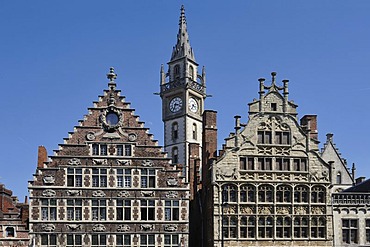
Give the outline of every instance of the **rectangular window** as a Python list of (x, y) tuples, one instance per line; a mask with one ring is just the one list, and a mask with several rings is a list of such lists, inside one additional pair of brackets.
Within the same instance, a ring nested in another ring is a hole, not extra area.
[(240, 220), (240, 237), (243, 238), (255, 238), (255, 231), (256, 227), (255, 223), (255, 217), (253, 216), (242, 216)]
[(260, 216), (258, 220), (258, 237), (261, 238), (272, 238), (273, 236), (273, 218), (268, 216)]
[(240, 169), (243, 170), (253, 170), (255, 169), (254, 162), (254, 157), (240, 157)]
[(116, 204), (116, 219), (119, 220), (131, 220), (131, 202), (132, 201), (128, 200), (117, 199)]
[(170, 200), (166, 200), (165, 203), (165, 220), (168, 221), (178, 221), (179, 219), (179, 201), (175, 200), (171, 201)]
[(357, 244), (358, 242), (358, 220), (356, 219), (342, 219), (342, 235), (343, 243), (351, 244), (353, 243)]
[(164, 237), (164, 247), (176, 247), (180, 246), (179, 240), (179, 236), (175, 234), (165, 234)]
[(272, 170), (272, 159), (270, 158), (258, 158), (258, 170)]
[(126, 144), (125, 147), (125, 156), (132, 156), (132, 146), (130, 144)]
[(107, 187), (107, 169), (99, 168), (101, 169), (97, 168), (92, 170), (93, 175), (92, 176), (92, 186), (95, 187)]
[(93, 235), (92, 236), (92, 245), (90, 246), (95, 247), (106, 247), (107, 245), (107, 236), (103, 234), (95, 234)]
[(304, 158), (296, 158), (298, 159), (293, 159), (293, 170), (296, 171), (307, 171), (307, 160)]
[(82, 169), (80, 168), (67, 168), (67, 186), (72, 187), (82, 187)]
[(276, 158), (276, 169), (282, 171), (289, 171), (290, 169), (290, 161), (289, 159), (281, 158)]
[(117, 187), (121, 187), (130, 188), (132, 183), (131, 181), (132, 181), (131, 173), (131, 169), (117, 169)]
[(308, 217), (305, 216), (303, 217), (296, 216), (294, 220), (294, 226), (293, 230), (294, 232), (294, 238), (308, 238), (308, 221), (309, 223)]
[(41, 246), (56, 247), (57, 245), (57, 239), (55, 234), (42, 234), (41, 237)]
[(57, 204), (57, 201), (54, 199), (42, 199), (41, 202), (41, 219), (44, 220), (56, 220), (56, 214), (57, 210), (56, 208)]
[(155, 235), (153, 234), (149, 234), (151, 235), (140, 235), (140, 247), (155, 247)]
[(125, 234), (121, 235), (116, 235), (116, 247), (131, 247), (131, 235)]
[(366, 219), (365, 223), (366, 225), (365, 224), (366, 230), (366, 243), (370, 243), (370, 219)]
[(123, 145), (117, 145), (117, 156), (123, 156), (124, 152), (123, 147)]
[(92, 200), (92, 220), (106, 220), (106, 200)]
[(141, 169), (141, 188), (155, 188), (155, 182), (156, 174), (155, 169)]
[(140, 209), (141, 213), (141, 220), (155, 220), (155, 201), (153, 200), (141, 200), (141, 205)]
[(107, 145), (103, 144), (101, 144), (100, 147), (100, 155), (102, 156), (106, 156), (107, 154)]
[(258, 131), (258, 144), (272, 144), (272, 132), (270, 131)]
[(78, 247), (82, 246), (82, 235), (78, 235), (68, 234), (67, 237), (67, 247), (74, 247), (74, 246)]
[(233, 239), (237, 238), (237, 217), (235, 216), (224, 216), (223, 219), (223, 232), (224, 238), (233, 238)]
[(92, 144), (92, 155), (99, 155), (100, 152), (98, 151), (100, 151), (99, 146), (99, 144)]
[(276, 131), (275, 134), (275, 144), (289, 145), (290, 143), (290, 132), (284, 131)]
[(82, 220), (82, 200), (80, 199), (68, 199), (67, 202), (67, 220), (72, 221), (77, 221)]

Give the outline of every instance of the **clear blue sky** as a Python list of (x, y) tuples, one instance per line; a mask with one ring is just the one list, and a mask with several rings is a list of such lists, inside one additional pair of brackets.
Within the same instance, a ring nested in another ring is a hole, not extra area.
[(118, 75), (117, 84), (156, 139), (163, 145), (163, 129), (160, 97), (152, 94), (159, 91), (159, 65), (168, 63), (176, 37), (181, 4), (185, 4), (190, 41), (198, 63), (207, 67), (207, 93), (214, 96), (206, 99), (206, 108), (218, 110), (219, 147), (234, 128), (234, 115), (242, 115), (242, 123), (247, 121), (248, 112), (247, 103), (258, 97), (258, 78), (264, 77), (269, 81), (271, 72), (276, 70), (279, 83), (283, 79), (290, 79), (290, 97), (298, 106), (299, 117), (308, 114), (317, 114), (321, 147), (328, 132), (334, 133), (334, 140), (348, 164), (357, 163), (357, 176), (370, 176), (369, 159), (370, 146), (368, 129), (370, 102), (370, 1), (315, 0), (311, 1), (289, 0), (281, 1), (118, 1), (0, 1), (0, 82), (2, 101), (0, 107), (2, 114), (0, 127), (0, 180), (22, 200), (27, 193), (27, 182), (35, 171), (37, 160), (37, 146), (44, 145), (51, 156), (58, 146), (83, 116), (87, 114), (87, 110), (107, 86), (106, 74), (110, 66), (114, 66)]

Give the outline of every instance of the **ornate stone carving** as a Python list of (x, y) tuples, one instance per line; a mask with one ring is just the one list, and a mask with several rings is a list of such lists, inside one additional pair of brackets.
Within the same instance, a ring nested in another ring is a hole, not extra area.
[(224, 207), (224, 213), (229, 214), (236, 214), (237, 212), (237, 207), (235, 206), (229, 206), (231, 205)]
[(50, 175), (47, 175), (43, 177), (43, 180), (44, 184), (53, 184), (55, 183), (55, 179), (54, 176)]
[(296, 212), (293, 212), (297, 215), (303, 215), (307, 214), (307, 208), (303, 206), (299, 206), (295, 208), (294, 211)]
[(177, 198), (178, 196), (178, 192), (176, 191), (168, 191), (165, 196), (167, 198)]
[(154, 226), (151, 224), (142, 224), (140, 227), (142, 231), (150, 231), (154, 229)]
[(107, 195), (103, 192), (105, 191), (99, 190), (95, 191), (93, 191), (92, 196), (97, 197), (103, 197)]
[(43, 196), (48, 197), (53, 197), (57, 194), (56, 193), (55, 191), (51, 189), (46, 189), (48, 190), (44, 190), (42, 194)]
[(144, 197), (149, 197), (154, 196), (154, 191), (141, 191), (141, 195)]
[(95, 232), (103, 232), (107, 229), (106, 228), (103, 224), (97, 224), (93, 226), (92, 230)]
[(175, 178), (171, 178), (173, 177), (167, 179), (167, 185), (170, 186), (177, 186), (178, 184), (178, 180)]
[(120, 197), (127, 197), (131, 194), (127, 191), (120, 191), (117, 196)]
[(165, 225), (164, 227), (164, 231), (170, 232), (174, 232), (177, 231), (178, 228), (177, 225), (171, 224), (169, 225)]
[(313, 207), (312, 206), (311, 211), (312, 214), (321, 215), (325, 213), (325, 208), (323, 207)]
[(89, 132), (88, 134), (87, 132), (86, 139), (90, 141), (96, 140), (94, 139), (96, 138), (94, 133), (93, 132)]
[(240, 208), (240, 212), (244, 214), (250, 214), (250, 215), (254, 213), (254, 207), (246, 206), (241, 206)]
[(143, 160), (142, 163), (143, 166), (147, 166), (152, 167), (153, 165), (153, 161), (149, 160)]
[(231, 167), (223, 166), (221, 167), (217, 167), (216, 170), (216, 177), (217, 179), (226, 180), (233, 180), (238, 178), (237, 168), (235, 167)]
[(288, 147), (275, 147), (275, 153), (278, 155), (289, 156), (290, 154), (290, 148)]
[(266, 206), (262, 207), (259, 207), (258, 209), (258, 213), (261, 214), (269, 215), (272, 214), (272, 207)]
[(129, 141), (133, 141), (131, 142), (136, 141), (137, 137), (137, 135), (133, 133), (130, 133), (128, 136)]
[(80, 159), (76, 158), (73, 158), (69, 160), (68, 163), (70, 165), (76, 166), (81, 165), (81, 163)]
[(290, 175), (286, 174), (282, 174), (282, 175), (276, 177), (277, 180), (282, 180), (282, 181), (286, 180), (290, 180)]
[(258, 179), (263, 180), (272, 180), (273, 178), (272, 174), (263, 173), (265, 174), (260, 174), (258, 177)]
[(118, 159), (116, 160), (118, 165), (124, 165), (122, 166), (126, 165), (129, 166), (127, 165), (131, 165), (131, 160), (120, 160)]
[(285, 215), (290, 214), (290, 210), (289, 207), (278, 207), (277, 206), (276, 211), (277, 214), (281, 214)]
[(273, 148), (271, 147), (267, 147), (261, 146), (263, 147), (259, 146), (258, 149), (258, 154), (268, 155), (272, 155), (273, 151)]
[(66, 228), (72, 231), (81, 230), (81, 224), (68, 224), (67, 223)]
[(43, 231), (50, 232), (54, 231), (55, 229), (55, 225), (51, 224), (42, 224), (42, 226), (41, 226)]
[(96, 165), (107, 165), (107, 159), (93, 159), (93, 164)]
[(80, 190), (67, 190), (67, 192), (66, 192), (68, 196), (81, 196), (82, 195), (82, 191)]
[(117, 229), (118, 232), (126, 232), (130, 231), (130, 226), (128, 225), (119, 225)]

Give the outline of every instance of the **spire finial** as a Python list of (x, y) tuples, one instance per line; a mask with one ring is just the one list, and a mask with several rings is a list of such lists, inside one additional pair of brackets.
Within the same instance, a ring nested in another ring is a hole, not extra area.
[(191, 46), (190, 47), (189, 36), (187, 30), (187, 24), (185, 14), (185, 9), (183, 4), (181, 7), (181, 12), (179, 22), (179, 30), (177, 36), (177, 42), (173, 49), (173, 54), (172, 52), (171, 60), (175, 60), (175, 59), (183, 57), (187, 57), (193, 60), (195, 60), (193, 52)]
[(275, 85), (276, 74), (278, 73), (275, 72), (271, 72), (272, 80), (272, 85)]
[(114, 67), (110, 67), (110, 71), (107, 75), (107, 78), (111, 81), (109, 82), (114, 82), (114, 81), (117, 77), (117, 75), (114, 71)]

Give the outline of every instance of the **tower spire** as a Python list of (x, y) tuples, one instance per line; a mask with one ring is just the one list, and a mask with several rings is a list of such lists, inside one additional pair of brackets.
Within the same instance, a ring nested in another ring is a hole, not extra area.
[(195, 61), (195, 58), (192, 49), (190, 45), (189, 36), (187, 30), (187, 26), (185, 14), (185, 9), (183, 4), (181, 7), (181, 13), (179, 23), (179, 30), (177, 36), (177, 42), (175, 46), (174, 45), (172, 54), (171, 58), (171, 61), (178, 59), (178, 58), (187, 57), (194, 61)]

